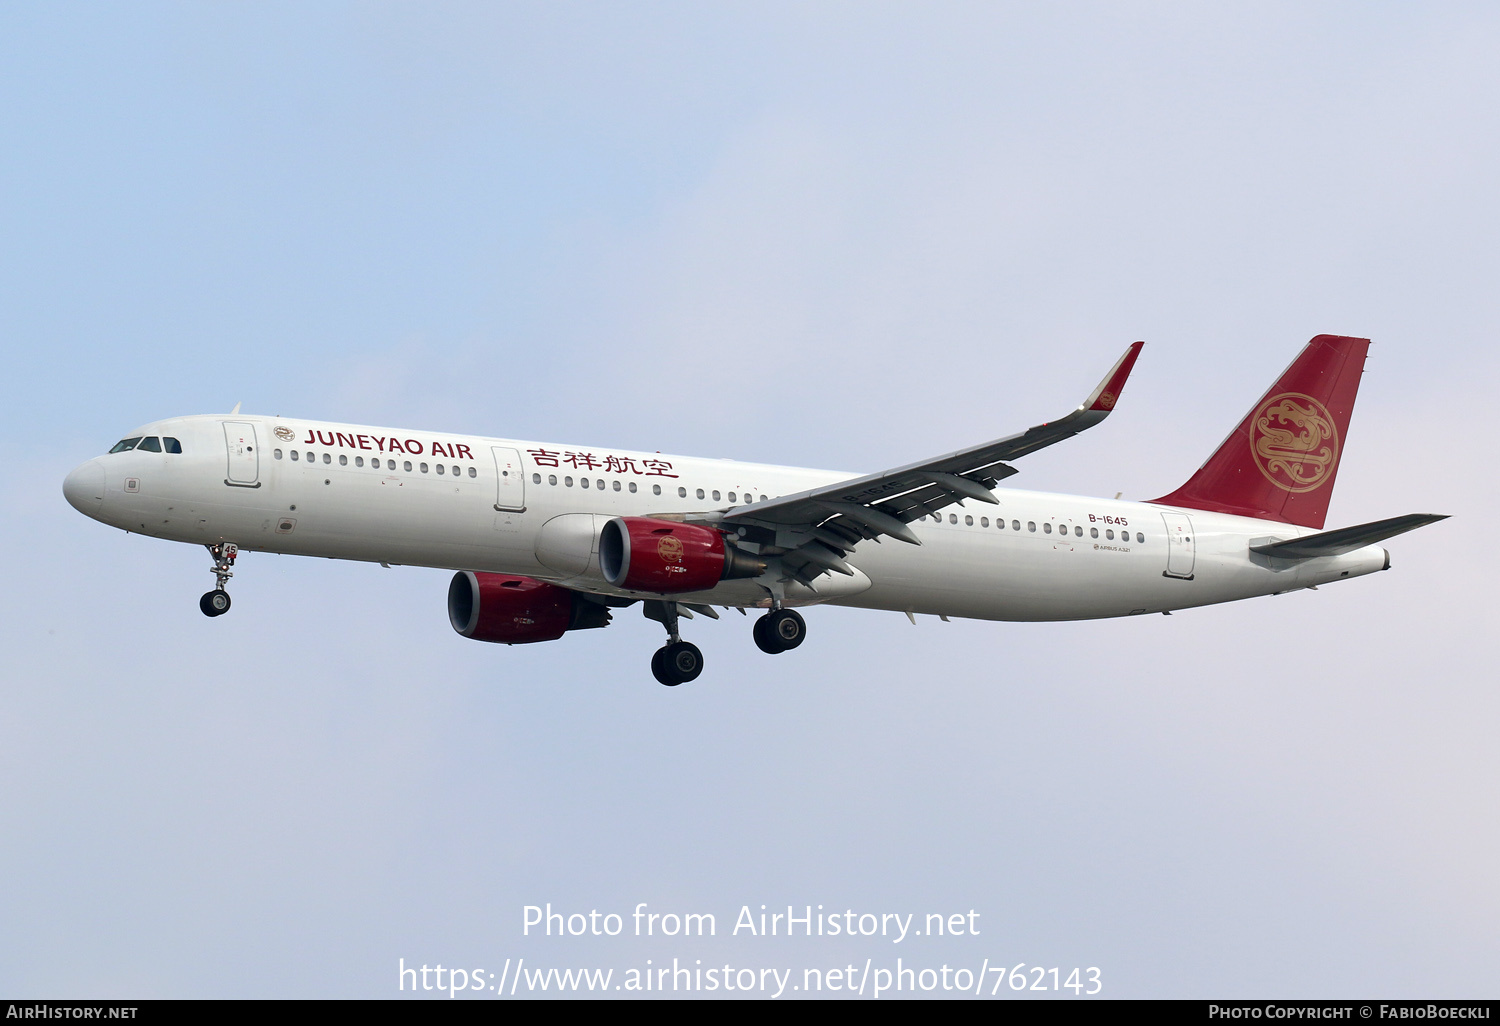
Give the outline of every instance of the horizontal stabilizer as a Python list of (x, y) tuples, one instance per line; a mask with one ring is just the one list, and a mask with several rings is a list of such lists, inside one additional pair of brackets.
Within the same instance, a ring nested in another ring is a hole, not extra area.
[(1410, 514), (1380, 521), (1320, 533), (1290, 540), (1251, 545), (1251, 551), (1265, 555), (1289, 559), (1305, 559), (1341, 555), (1447, 518), (1447, 515), (1422, 514)]

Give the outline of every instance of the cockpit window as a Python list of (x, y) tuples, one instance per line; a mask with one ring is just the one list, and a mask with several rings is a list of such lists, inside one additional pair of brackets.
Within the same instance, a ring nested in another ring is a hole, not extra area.
[(182, 449), (181, 444), (177, 438), (163, 436), (163, 442), (164, 452), (171, 454), (182, 454)]
[(155, 436), (144, 437), (137, 448), (141, 451), (154, 452), (161, 452), (161, 447), (159, 438)]
[(134, 449), (141, 440), (140, 436), (124, 439), (117, 443), (109, 452), (112, 454), (127, 451)]

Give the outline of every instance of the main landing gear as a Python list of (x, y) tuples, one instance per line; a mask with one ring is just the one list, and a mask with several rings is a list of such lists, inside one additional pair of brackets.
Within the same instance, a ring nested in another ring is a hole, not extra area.
[(676, 602), (651, 600), (644, 604), (644, 615), (662, 622), (668, 633), (669, 642), (654, 654), (651, 663), (653, 675), (664, 686), (674, 686), (694, 680), (701, 674), (704, 664), (702, 654), (698, 647), (681, 639), (678, 627), (679, 619)]
[(660, 683), (667, 686), (674, 686), (694, 680), (701, 674), (704, 665), (701, 651), (691, 643), (679, 640), (670, 643), (655, 652), (652, 658), (652, 673)]
[(777, 654), (796, 648), (806, 638), (806, 625), (802, 616), (794, 610), (784, 608), (770, 612), (756, 620), (753, 629), (754, 642), (764, 653)]
[(216, 588), (200, 597), (200, 609), (206, 616), (213, 617), (221, 615), (229, 610), (231, 603), (230, 597), (225, 589), (228, 579), (233, 576), (232, 569), (238, 550), (236, 544), (224, 542), (206, 546), (215, 561), (212, 571), (216, 578)]
[[(678, 626), (680, 615), (690, 615), (685, 610), (680, 612), (676, 602), (651, 600), (644, 603), (643, 611), (647, 617), (661, 622), (668, 632), (668, 643), (654, 653), (651, 664), (653, 675), (661, 684), (672, 687), (695, 680), (702, 672), (704, 665), (702, 653), (696, 646), (681, 639)], [(755, 621), (753, 634), (756, 645), (767, 654), (778, 654), (798, 647), (806, 638), (806, 624), (802, 616), (794, 610), (782, 608), (770, 611)], [(692, 607), (701, 611), (703, 607)]]

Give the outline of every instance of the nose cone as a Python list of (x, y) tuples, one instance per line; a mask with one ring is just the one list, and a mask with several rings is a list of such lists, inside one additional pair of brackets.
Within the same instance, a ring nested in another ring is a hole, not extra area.
[(77, 467), (68, 475), (63, 484), (64, 496), (71, 505), (80, 512), (94, 518), (102, 506), (104, 495), (105, 472), (98, 460), (90, 460)]

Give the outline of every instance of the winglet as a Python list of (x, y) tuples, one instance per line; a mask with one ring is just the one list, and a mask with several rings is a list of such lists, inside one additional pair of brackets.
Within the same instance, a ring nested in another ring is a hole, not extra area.
[(1143, 340), (1132, 343), (1104, 379), (1078, 409), (1108, 414), (1114, 408), (1144, 344)]

